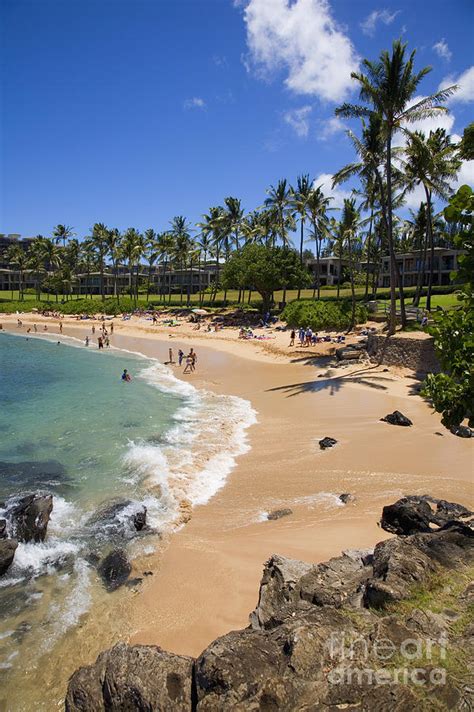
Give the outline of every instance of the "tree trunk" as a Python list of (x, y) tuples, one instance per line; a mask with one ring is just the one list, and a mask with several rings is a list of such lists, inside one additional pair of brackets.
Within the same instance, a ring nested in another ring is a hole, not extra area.
[(317, 237), (316, 240), (316, 248), (317, 270), (317, 280), (316, 284), (317, 290), (317, 295), (318, 301), (320, 298), (320, 257), (321, 245), (320, 241)]
[(348, 240), (349, 266), (350, 272), (351, 294), (351, 322), (346, 334), (353, 330), (355, 323), (356, 303), (355, 299), (354, 276), (354, 269), (352, 251), (352, 247), (350, 237)]
[(389, 248), (390, 262), (390, 309), (388, 327), (388, 335), (393, 335), (396, 330), (396, 261), (393, 242), (392, 190), (391, 144), (392, 136), (392, 130), (390, 125), (386, 142), (386, 167), (387, 189), (387, 235)]
[[(302, 268), (303, 264), (303, 251), (304, 229), (304, 218), (302, 217), (300, 221), (300, 265)], [(301, 295), (301, 287), (298, 287), (297, 299), (300, 299)]]
[(431, 299), (433, 282), (434, 262), (434, 244), (431, 214), (431, 192), (425, 187), (425, 192), (427, 200), (427, 235), (430, 252), (430, 264), (428, 285), (426, 301), (426, 310), (431, 312)]
[(365, 291), (365, 300), (369, 299), (368, 298), (369, 284), (369, 267), (370, 253), (372, 237), (373, 215), (373, 206), (371, 206), (371, 214), (370, 218), (368, 235), (367, 240), (367, 252), (366, 250), (367, 258), (366, 278)]

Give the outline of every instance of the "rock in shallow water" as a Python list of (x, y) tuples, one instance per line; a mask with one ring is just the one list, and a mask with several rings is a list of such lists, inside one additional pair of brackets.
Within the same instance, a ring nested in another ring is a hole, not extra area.
[(467, 426), (459, 425), (457, 426), (452, 426), (450, 429), (451, 433), (452, 433), (457, 436), (463, 438), (471, 438), (473, 434), (473, 432), (471, 428)]
[(108, 554), (100, 563), (98, 567), (98, 571), (103, 581), (105, 586), (108, 591), (114, 591), (126, 582), (131, 572), (132, 568), (124, 550), (122, 549), (115, 549)]
[(267, 514), (267, 520), (276, 520), (288, 515), (292, 514), (292, 510), (288, 508), (284, 508), (284, 509), (275, 510)]
[(387, 415), (380, 420), (387, 422), (394, 425), (403, 426), (410, 426), (413, 424), (411, 420), (400, 412), (397, 410), (392, 413)]
[(11, 539), (7, 539), (5, 538), (0, 540), (0, 577), (4, 574), (12, 564), (14, 557), (18, 544), (17, 540)]
[(325, 437), (319, 441), (319, 445), (321, 449), (325, 449), (330, 448), (337, 444), (337, 440), (331, 437)]
[(50, 494), (29, 494), (16, 498), (11, 498), (7, 504), (7, 517), (11, 523), (11, 529), (13, 534), (20, 542), (27, 543), (31, 541), (38, 543), (43, 542), (46, 536), (48, 524), (53, 507), (53, 496)]

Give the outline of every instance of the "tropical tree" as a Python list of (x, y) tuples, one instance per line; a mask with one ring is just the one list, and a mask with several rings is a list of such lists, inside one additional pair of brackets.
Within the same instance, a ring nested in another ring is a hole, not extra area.
[(351, 303), (352, 307), (350, 324), (348, 328), (348, 332), (354, 328), (356, 321), (356, 307), (354, 279), (355, 265), (354, 257), (355, 247), (359, 239), (358, 233), (360, 228), (360, 215), (356, 205), (355, 197), (348, 199), (344, 199), (344, 202), (340, 224), (340, 234), (342, 242), (347, 248), (351, 289)]
[(53, 230), (53, 238), (56, 243), (62, 242), (64, 248), (66, 245), (66, 241), (70, 238), (74, 236), (73, 228), (69, 226), (61, 224), (58, 224)]
[(28, 253), (18, 244), (15, 244), (10, 246), (7, 250), (6, 258), (10, 266), (16, 268), (19, 273), (19, 299), (23, 302), (24, 296), (24, 274), (28, 267), (30, 262)]
[(96, 255), (100, 278), (100, 293), (103, 302), (105, 299), (105, 281), (104, 277), (105, 269), (105, 262), (108, 251), (108, 245), (107, 241), (108, 237), (108, 229), (104, 223), (95, 223), (91, 231), (90, 245), (92, 245)]
[(268, 196), (265, 201), (265, 205), (270, 211), (272, 215), (274, 227), (273, 234), (273, 241), (272, 246), (275, 246), (275, 238), (279, 237), (283, 246), (287, 246), (289, 241), (288, 234), (289, 223), (288, 219), (292, 206), (292, 191), (286, 179), (280, 179), (276, 186), (271, 185), (267, 192)]
[[(308, 201), (312, 191), (313, 181), (310, 180), (308, 174), (297, 176), (297, 183), (296, 188), (291, 189), (292, 198), (291, 198), (294, 211), (298, 215), (300, 224), (300, 242), (299, 246), (300, 262), (302, 266), (303, 264), (304, 227), (306, 219), (308, 215)], [(298, 300), (301, 295), (301, 288), (298, 291)]]
[[(187, 272), (187, 265), (192, 245), (191, 232), (190, 234), (191, 227), (187, 220), (184, 216), (175, 216), (171, 221), (171, 231), (174, 241), (174, 252), (173, 256), (180, 269), (181, 273), (179, 281), (180, 283), (180, 304), (183, 304), (183, 275), (186, 276)], [(189, 285), (187, 296), (189, 303)]]
[(427, 139), (422, 132), (415, 132), (410, 134), (406, 149), (406, 160), (404, 164), (410, 190), (421, 184), (424, 188), (426, 200), (426, 226), (427, 241), (430, 252), (430, 263), (428, 287), (426, 301), (426, 309), (430, 312), (434, 266), (434, 245), (432, 215), (432, 203), (433, 195), (443, 199), (447, 200), (451, 191), (450, 182), (456, 175), (461, 164), (460, 160), (456, 157), (457, 146), (451, 143), (450, 138), (442, 128), (435, 131), (431, 131)]
[(369, 118), (374, 111), (381, 119), (381, 129), (385, 144), (385, 165), (386, 195), (382, 198), (385, 208), (387, 224), (387, 235), (390, 259), (390, 305), (389, 334), (394, 334), (396, 326), (396, 261), (393, 236), (392, 138), (396, 131), (405, 131), (407, 125), (419, 120), (432, 117), (448, 110), (442, 105), (458, 87), (452, 86), (426, 97), (416, 99), (418, 87), (423, 78), (431, 71), (431, 67), (426, 67), (418, 72), (414, 71), (415, 50), (406, 58), (406, 45), (397, 39), (393, 44), (391, 54), (384, 49), (378, 61), (371, 61), (364, 59), (362, 64), (365, 72), (352, 72), (350, 76), (360, 84), (360, 99), (367, 105), (357, 105), (345, 103), (336, 109), (336, 115), (348, 118)]
[(151, 273), (153, 266), (160, 257), (160, 247), (157, 234), (151, 227), (144, 232), (145, 246), (144, 255), (148, 263), (147, 286), (147, 303), (149, 299), (151, 281)]
[[(129, 274), (129, 290), (130, 298), (137, 301), (138, 295), (139, 263), (145, 248), (144, 237), (134, 228), (130, 227), (124, 232), (121, 243), (121, 254), (126, 260), (128, 264)], [(135, 272), (135, 287), (134, 284), (134, 270)]]
[(321, 185), (310, 190), (306, 204), (308, 216), (311, 226), (311, 230), (310, 239), (314, 240), (315, 244), (316, 266), (316, 276), (313, 291), (313, 298), (317, 295), (318, 300), (320, 297), (320, 262), (321, 244), (328, 234), (328, 212), (330, 208), (331, 197), (326, 197), (323, 192)]
[(113, 294), (119, 302), (118, 275), (118, 269), (121, 253), (121, 242), (122, 238), (120, 232), (117, 228), (112, 229), (106, 229), (103, 233), (103, 237), (106, 253), (112, 262), (113, 284)]
[[(224, 201), (225, 205), (225, 228), (226, 240), (228, 240), (228, 236), (230, 235), (232, 239), (234, 249), (239, 251), (242, 228), (242, 224), (244, 216), (244, 211), (241, 205), (241, 201), (234, 197), (226, 197)], [(241, 299), (241, 291), (239, 290), (238, 302), (240, 303)], [(226, 248), (226, 258), (227, 260), (230, 253)], [(224, 297), (224, 301), (226, 303), (227, 293), (225, 290)]]
[(168, 273), (168, 302), (171, 302), (171, 276), (168, 272), (167, 269), (171, 262), (174, 249), (174, 240), (173, 235), (168, 231), (157, 234), (157, 249), (162, 266), (162, 280), (160, 280), (160, 292), (164, 297), (166, 286), (166, 278)]
[(46, 273), (45, 264), (45, 244), (46, 238), (38, 234), (33, 240), (28, 251), (28, 266), (35, 276), (36, 294), (37, 300), (40, 300), (41, 294), (41, 278)]

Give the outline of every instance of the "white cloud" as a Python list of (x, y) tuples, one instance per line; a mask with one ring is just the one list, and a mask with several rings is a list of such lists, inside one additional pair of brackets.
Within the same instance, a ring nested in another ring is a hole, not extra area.
[(195, 109), (193, 108), (201, 109), (205, 109), (206, 107), (206, 103), (202, 98), (198, 97), (191, 97), (193, 98), (186, 99), (183, 103), (184, 108), (187, 109)]
[(213, 55), (212, 60), (215, 65), (216, 66), (220, 68), (225, 68), (228, 66), (228, 62), (226, 56), (222, 55)]
[(283, 120), (292, 128), (299, 137), (307, 137), (309, 132), (309, 116), (312, 110), (311, 106), (307, 105), (300, 108), (287, 111), (283, 116)]
[(463, 185), (468, 184), (466, 185), (474, 186), (474, 160), (467, 161), (463, 161), (461, 167), (454, 185), (456, 189)]
[(432, 49), (438, 54), (438, 56), (449, 61), (452, 57), (452, 53), (449, 48), (444, 38), (439, 41), (433, 45)]
[(287, 75), (285, 83), (289, 90), (297, 94), (315, 95), (324, 100), (337, 102), (345, 98), (352, 86), (350, 73), (358, 68), (358, 59), (350, 39), (336, 23), (331, 13), (328, 0), (249, 0), (244, 9), (249, 55), (245, 62), (247, 69), (254, 69), (260, 77), (267, 77), (276, 70), (284, 70)]
[(456, 77), (452, 75), (445, 78), (441, 83), (438, 90), (442, 90), (455, 84), (459, 85), (459, 88), (449, 100), (450, 103), (458, 102), (467, 103), (474, 101), (474, 66), (471, 66), (458, 76)]
[(419, 207), (421, 202), (426, 202), (426, 197), (423, 185), (420, 184), (415, 187), (413, 191), (405, 195), (405, 203), (404, 208), (410, 208), (416, 211)]
[(328, 119), (322, 120), (320, 121), (321, 127), (318, 131), (317, 139), (323, 141), (327, 140), (333, 136), (338, 133), (344, 132), (347, 128), (343, 121), (338, 117), (332, 117)]
[(333, 176), (332, 174), (322, 173), (315, 178), (313, 185), (315, 188), (320, 186), (325, 196), (333, 197), (329, 207), (336, 208), (342, 208), (343, 204), (345, 198), (349, 198), (351, 195), (351, 191), (343, 189), (339, 185), (332, 188)]
[(398, 11), (391, 13), (386, 9), (372, 11), (364, 21), (360, 25), (365, 35), (373, 36), (375, 32), (377, 23), (382, 23), (389, 26), (400, 12)]

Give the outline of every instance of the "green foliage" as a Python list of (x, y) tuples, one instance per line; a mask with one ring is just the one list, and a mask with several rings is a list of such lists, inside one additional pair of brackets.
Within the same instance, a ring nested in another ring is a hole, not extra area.
[(423, 388), (423, 394), (430, 398), (437, 412), (442, 413), (442, 423), (448, 427), (459, 425), (466, 417), (472, 427), (474, 423), (474, 312), (473, 293), (474, 271), (474, 234), (472, 218), (474, 207), (474, 197), (471, 189), (467, 186), (462, 186), (452, 198), (449, 205), (444, 212), (446, 220), (456, 222), (460, 227), (455, 239), (456, 247), (465, 250), (465, 254), (458, 258), (459, 269), (456, 277), (465, 283), (459, 295), (460, 306), (449, 311), (439, 310), (434, 316), (434, 324), (429, 330), (435, 340), (435, 348), (444, 373), (428, 375)]
[(474, 159), (474, 121), (464, 129), (464, 130), (462, 139), (460, 143), (460, 147), (459, 154), (462, 159), (466, 160), (470, 160)]
[[(310, 327), (313, 331), (328, 330), (332, 330), (341, 331), (347, 329), (351, 323), (351, 304), (349, 300), (345, 300), (338, 302), (328, 302), (309, 300), (295, 300), (287, 305), (280, 317), (292, 327)], [(356, 323), (364, 323), (367, 319), (368, 313), (366, 308), (361, 304), (356, 304)]]
[(226, 263), (222, 275), (223, 287), (253, 289), (261, 295), (263, 303), (263, 310), (270, 309), (272, 293), (277, 290), (288, 288), (302, 288), (310, 284), (311, 279), (306, 270), (301, 266), (298, 254), (293, 250), (286, 248), (249, 244), (240, 251), (233, 254)]

